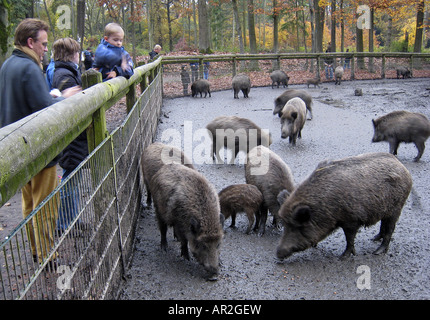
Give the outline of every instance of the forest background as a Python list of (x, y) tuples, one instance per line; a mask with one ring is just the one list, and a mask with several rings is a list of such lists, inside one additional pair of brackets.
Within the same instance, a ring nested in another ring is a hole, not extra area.
[[(83, 49), (89, 47), (95, 49), (103, 36), (104, 26), (110, 22), (117, 22), (123, 26), (126, 36), (124, 45), (136, 60), (145, 59), (156, 43), (162, 46), (162, 54), (185, 54), (182, 52), (207, 53), (253, 53), (324, 52), (329, 46), (332, 52), (345, 52), (347, 49), (352, 52), (408, 52), (430, 52), (430, 19), (429, 0), (230, 0), (48, 0), (0, 0), (0, 64), (8, 57), (13, 49), (13, 33), (18, 23), (25, 18), (34, 17), (47, 21), (51, 27), (49, 36), (50, 46), (57, 38), (72, 37), (79, 41)], [(364, 5), (367, 10), (360, 12), (357, 8)], [(358, 24), (359, 20), (368, 24)]]

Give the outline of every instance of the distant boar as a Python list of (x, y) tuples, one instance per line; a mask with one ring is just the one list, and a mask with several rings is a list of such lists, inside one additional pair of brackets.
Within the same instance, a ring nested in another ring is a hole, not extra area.
[(403, 66), (400, 66), (396, 68), (397, 79), (399, 79), (401, 75), (403, 79), (410, 78), (412, 77), (411, 72), (408, 68)]
[(234, 92), (234, 97), (235, 99), (239, 99), (239, 91), (242, 91), (244, 98), (248, 98), (251, 87), (251, 82), (249, 77), (245, 74), (239, 74), (235, 76), (234, 76), (232, 80), (232, 85)]
[(236, 214), (240, 212), (245, 212), (248, 218), (248, 227), (245, 233), (249, 234), (255, 222), (254, 232), (258, 229), (260, 217), (260, 212), (263, 201), (263, 196), (256, 186), (248, 184), (238, 184), (236, 185), (232, 185), (223, 189), (218, 195), (219, 196), (221, 212), (227, 220), (231, 215), (232, 221), (230, 227), (234, 228), (235, 224)]
[(195, 81), (194, 81), (191, 86), (192, 96), (193, 97), (197, 96), (200, 92), (200, 97), (202, 97), (202, 93), (204, 93), (206, 99), (208, 93), (211, 98), (210, 85), (209, 81), (208, 81), (204, 79), (199, 79)]
[(295, 97), (288, 101), (282, 110), (281, 123), (281, 138), (285, 139), (289, 136), (289, 141), (293, 146), (297, 144), (296, 143), (297, 137), (301, 139), (301, 131), (306, 121), (306, 107), (305, 103), (301, 98)]
[(308, 89), (311, 84), (314, 85), (314, 88), (317, 87), (319, 88), (319, 84), (321, 84), (321, 82), (320, 78), (315, 78), (313, 79), (308, 79), (307, 82), (307, 88), (308, 86)]
[(261, 145), (269, 146), (272, 142), (271, 135), (263, 130), (257, 125), (255, 123), (248, 119), (235, 116), (220, 116), (211, 121), (206, 127), (212, 135), (213, 145), (212, 144), (213, 155), (213, 159), (217, 158), (217, 163), (222, 163), (219, 153), (219, 150), (223, 147), (233, 149), (235, 156), (230, 162), (232, 165), (239, 151), (249, 152), (250, 146)]
[(340, 86), (341, 82), (344, 72), (344, 68), (341, 66), (337, 66), (335, 70), (335, 85), (339, 84)]
[(423, 154), (425, 147), (425, 142), (430, 135), (430, 123), (428, 119), (425, 115), (418, 113), (414, 113), (406, 111), (394, 111), (376, 119), (372, 119), (374, 130), (374, 134), (372, 142), (388, 141), (390, 153), (397, 155), (397, 150), (400, 142), (408, 143), (413, 142), (418, 149), (418, 153), (414, 160), (417, 163)]
[(246, 183), (254, 185), (259, 189), (263, 196), (263, 208), (261, 211), (261, 215), (259, 229), (259, 235), (263, 235), (265, 231), (265, 227), (267, 219), (268, 209), (273, 216), (273, 223), (276, 227), (279, 221), (278, 214), (280, 206), (277, 199), (279, 193), (285, 190), (292, 192), (294, 188), (294, 181), (292, 173), (287, 164), (275, 153), (269, 149), (263, 146), (257, 146), (250, 151), (247, 156), (247, 161), (245, 165), (245, 173)]
[(163, 165), (150, 181), (150, 188), (153, 195), (156, 215), (161, 236), (161, 248), (166, 251), (167, 247), (166, 233), (169, 226), (173, 227), (175, 235), (181, 244), (181, 255), (189, 260), (188, 244), (193, 255), (206, 271), (208, 280), (216, 280), (219, 272), (219, 249), (223, 236), (223, 222), (224, 218), (220, 213), (219, 199), (216, 191), (203, 175), (196, 171), (179, 164)]
[(299, 97), (300, 98), (305, 102), (306, 106), (307, 109), (309, 113), (310, 119), (312, 119), (312, 96), (304, 90), (294, 89), (287, 89), (286, 91), (279, 96), (274, 101), (275, 105), (273, 113), (275, 115), (277, 113), (280, 118), (282, 115), (282, 110), (286, 103), (291, 99), (295, 97)]
[(343, 229), (347, 244), (341, 258), (347, 258), (351, 253), (355, 255), (354, 240), (359, 228), (363, 226), (369, 226), (381, 221), (380, 232), (373, 240), (382, 240), (382, 244), (373, 254), (381, 254), (387, 251), (395, 225), (412, 188), (412, 182), (411, 175), (401, 162), (389, 153), (370, 153), (335, 161), (325, 161), (320, 163), (313, 173), (290, 194), (286, 200), (279, 199), (282, 204), (278, 214), (284, 223), (284, 233), (277, 250), (277, 258), (282, 259), (286, 258), (295, 252), (302, 251), (315, 245), (326, 237), (339, 227)]
[(275, 83), (277, 84), (277, 88), (279, 88), (279, 85), (282, 84), (284, 88), (289, 86), (288, 85), (289, 78), (288, 76), (284, 71), (280, 70), (276, 70), (271, 73), (270, 77), (272, 81), (272, 90), (274, 87)]
[(185, 156), (183, 152), (177, 148), (157, 142), (151, 144), (143, 151), (141, 159), (141, 168), (147, 193), (147, 207), (151, 207), (152, 199), (149, 184), (152, 178), (158, 171), (163, 165), (174, 163), (183, 164), (189, 168), (194, 169), (194, 167), (189, 159)]

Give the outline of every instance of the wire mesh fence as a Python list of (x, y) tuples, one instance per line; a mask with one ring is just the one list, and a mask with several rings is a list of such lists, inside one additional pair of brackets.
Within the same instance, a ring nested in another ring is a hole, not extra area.
[(131, 260), (135, 227), (140, 207), (141, 193), (140, 155), (143, 148), (151, 142), (155, 133), (162, 102), (162, 75), (159, 73), (138, 100), (121, 125), (92, 152), (27, 218), (20, 223), (0, 245), (0, 300), (19, 299), (111, 299), (115, 297), (126, 267)]

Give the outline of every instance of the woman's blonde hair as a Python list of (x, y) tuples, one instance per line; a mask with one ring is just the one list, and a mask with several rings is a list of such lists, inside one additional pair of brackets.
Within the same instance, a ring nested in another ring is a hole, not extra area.
[(52, 48), (54, 55), (54, 61), (56, 61), (73, 62), (75, 54), (80, 51), (80, 47), (79, 43), (75, 40), (71, 38), (62, 38), (55, 41)]

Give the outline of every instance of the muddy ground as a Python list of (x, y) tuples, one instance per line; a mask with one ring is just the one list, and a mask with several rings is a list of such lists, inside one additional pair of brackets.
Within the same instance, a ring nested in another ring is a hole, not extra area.
[[(172, 232), (168, 233), (169, 247), (167, 253), (160, 251), (160, 237), (153, 210), (143, 210), (138, 224), (136, 247), (133, 260), (120, 295), (120, 299), (347, 299), (430, 299), (430, 248), (430, 204), (428, 187), (430, 180), (430, 150), (426, 151), (418, 164), (412, 161), (418, 152), (413, 144), (400, 144), (398, 159), (411, 171), (414, 183), (413, 189), (400, 217), (387, 254), (379, 256), (371, 254), (380, 245), (370, 240), (379, 230), (379, 225), (361, 229), (356, 238), (356, 254), (345, 261), (338, 260), (346, 245), (343, 232), (338, 229), (315, 247), (293, 255), (281, 263), (276, 262), (275, 251), (282, 233), (268, 224), (265, 236), (260, 237), (254, 233), (246, 235), (247, 219), (243, 213), (238, 216), (235, 229), (229, 228), (231, 219), (225, 221), (225, 235), (221, 250), (222, 265), (218, 281), (208, 282), (203, 279), (204, 272), (194, 259), (187, 261), (180, 257), (179, 243), (174, 240)], [(290, 166), (297, 184), (304, 180), (315, 168), (319, 162), (325, 159), (336, 159), (368, 152), (388, 152), (388, 143), (371, 143), (373, 128), (371, 119), (395, 110), (403, 109), (423, 113), (430, 118), (429, 100), (430, 92), (430, 81), (426, 79), (392, 80), (349, 81), (337, 86), (332, 83), (325, 83), (319, 88), (307, 88), (303, 85), (289, 86), (308, 90), (313, 96), (313, 120), (306, 123), (302, 133), (303, 138), (294, 147), (280, 137), (280, 125), (278, 117), (272, 114), (273, 100), (285, 89), (252, 88), (249, 99), (234, 99), (232, 90), (214, 92), (210, 98), (195, 98), (187, 97), (165, 100), (157, 137), (157, 142), (173, 134), (166, 129), (175, 129), (180, 132), (179, 141), (183, 145), (194, 138), (193, 151), (201, 142), (198, 129), (204, 128), (209, 121), (220, 115), (234, 115), (249, 118), (262, 127), (270, 130), (274, 141), (271, 147)], [(232, 184), (245, 183), (243, 157), (233, 165), (225, 164), (196, 164), (197, 169), (206, 176), (218, 191)], [(363, 96), (354, 96), (354, 88), (362, 88)], [(168, 137), (166, 142), (173, 142)]]

